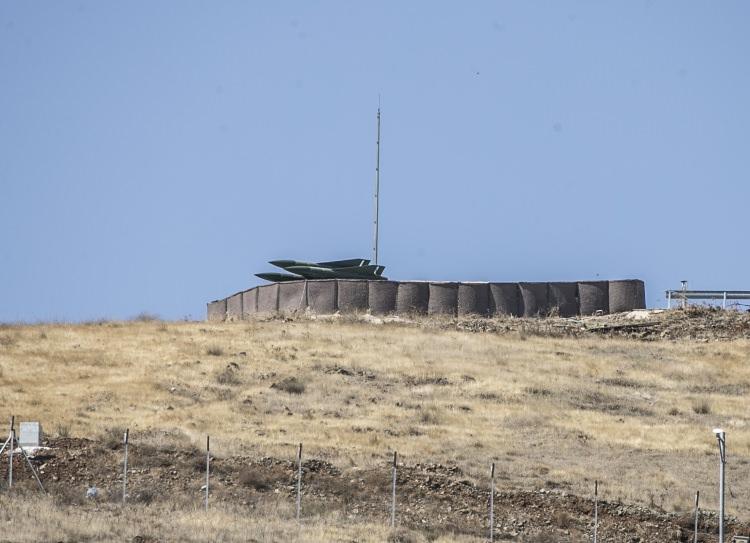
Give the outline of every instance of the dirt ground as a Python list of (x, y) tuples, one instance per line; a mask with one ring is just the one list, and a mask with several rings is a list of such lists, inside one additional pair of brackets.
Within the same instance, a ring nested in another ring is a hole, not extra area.
[[(436, 464), (400, 465), (397, 471), (398, 525), (423, 535), (429, 540), (445, 535), (487, 537), (489, 488), (463, 475), (459, 467)], [(121, 507), (123, 445), (113, 439), (108, 442), (71, 438), (53, 438), (44, 443), (50, 449), (39, 451), (32, 460), (58, 508), (105, 510)], [(501, 480), (495, 495), (495, 536), (497, 540), (574, 542), (589, 540), (593, 525), (593, 497), (580, 497), (555, 488), (544, 488), (532, 491), (503, 490)], [(343, 469), (321, 460), (311, 458), (303, 461), (302, 516), (319, 516), (335, 512), (353, 522), (361, 521), (389, 523), (392, 468), (384, 462), (381, 468), (360, 469), (353, 467)], [(180, 507), (201, 506), (205, 481), (205, 453), (194, 448), (180, 450), (130, 445), (127, 503), (153, 506), (164, 501)], [(229, 457), (211, 459), (210, 506), (233, 504), (251, 515), (267, 501), (285, 500), (294, 504), (296, 468), (295, 461), (268, 457), (264, 458)], [(693, 520), (691, 516), (664, 513), (639, 506), (602, 501), (599, 505), (599, 536), (603, 541), (636, 542), (692, 541)], [(31, 499), (37, 490), (30, 471), (16, 455), (14, 492)], [(699, 525), (699, 541), (713, 541), (717, 530), (716, 515), (703, 513)], [(726, 533), (748, 533), (750, 526), (731, 518)], [(171, 541), (170, 535), (142, 535), (133, 541)], [(97, 497), (86, 497), (86, 489), (97, 488)]]

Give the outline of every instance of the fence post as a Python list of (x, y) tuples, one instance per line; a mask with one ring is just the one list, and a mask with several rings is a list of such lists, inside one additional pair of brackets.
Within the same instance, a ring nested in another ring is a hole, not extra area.
[(695, 499), (694, 530), (694, 537), (693, 542), (696, 543), (698, 542), (698, 535), (699, 513), (699, 491), (696, 491)]
[(123, 505), (126, 501), (127, 489), (128, 458), (129, 428), (125, 430), (124, 437), (124, 451), (123, 474), (123, 482), (122, 499)]
[(302, 468), (302, 443), (300, 443), (298, 448), (297, 459), (297, 464), (296, 499), (296, 517), (298, 523), (300, 519), (301, 507), (301, 490)]
[(208, 511), (209, 495), (209, 489), (210, 467), (210, 436), (207, 435), (206, 442), (206, 473), (205, 496), (205, 510)]
[(593, 543), (597, 543), (598, 529), (598, 480), (595, 480), (594, 508), (594, 522), (593, 539)]
[(489, 520), (489, 539), (490, 543), (494, 542), (494, 502), (495, 480), (495, 464), (494, 461), (491, 465), (490, 492), (490, 498), (489, 505), (490, 503)]
[(392, 477), (392, 492), (391, 515), (391, 528), (395, 528), (396, 510), (396, 491), (397, 469), (397, 453), (395, 450), (393, 454)]
[(14, 423), (16, 417), (12, 416), (11, 421), (11, 425), (9, 439), (10, 439), (9, 462), (8, 483), (9, 491), (12, 487), (13, 483), (13, 459), (15, 444), (15, 434)]

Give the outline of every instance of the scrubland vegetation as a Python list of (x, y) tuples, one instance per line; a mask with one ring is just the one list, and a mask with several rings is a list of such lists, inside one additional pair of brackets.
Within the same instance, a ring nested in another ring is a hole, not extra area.
[[(700, 490), (707, 508), (715, 507), (717, 459), (712, 427), (723, 426), (728, 434), (728, 512), (744, 520), (750, 503), (750, 433), (747, 394), (750, 389), (750, 342), (639, 341), (630, 339), (547, 337), (517, 333), (475, 333), (414, 324), (360, 322), (355, 319), (318, 320), (301, 318), (219, 324), (162, 322), (152, 319), (72, 325), (7, 325), (0, 328), (0, 413), (22, 420), (40, 420), (49, 436), (89, 438), (98, 442), (117, 441), (121, 429), (129, 427), (134, 445), (198, 450), (209, 433), (216, 457), (292, 459), (301, 441), (307, 455), (343, 469), (384, 469), (392, 451), (397, 449), (404, 464), (430, 463), (457, 467), (476, 485), (485, 485), (489, 462), (497, 462), (498, 490), (556, 489), (578, 496), (589, 496), (595, 479), (601, 480), (605, 499), (671, 512), (689, 512), (695, 490)], [(303, 535), (294, 530), (283, 494), (247, 515), (237, 514), (239, 505), (220, 501), (208, 515), (199, 510), (199, 492), (168, 508), (167, 501), (150, 506), (135, 504), (125, 513), (110, 505), (100, 505), (100, 515), (83, 505), (72, 516), (55, 500), (26, 497), (12, 505), (3, 497), (4, 518), (43, 517), (32, 529), (41, 538), (95, 539), (97, 533), (136, 536), (143, 533), (136, 522), (152, 523), (157, 533), (185, 534), (184, 540), (211, 540), (204, 530), (223, 530), (221, 540), (235, 541), (250, 533), (257, 540), (384, 540), (391, 536), (379, 518), (353, 520), (335, 511), (323, 511), (308, 520)], [(388, 498), (383, 496), (383, 519)]]

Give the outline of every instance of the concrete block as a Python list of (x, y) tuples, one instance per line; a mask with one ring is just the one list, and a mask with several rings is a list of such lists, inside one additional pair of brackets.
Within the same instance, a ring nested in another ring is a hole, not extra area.
[(304, 312), (307, 306), (307, 290), (305, 281), (292, 281), (288, 282), (282, 282), (278, 284), (278, 310), (285, 313), (298, 312)]
[(321, 314), (331, 314), (337, 312), (337, 284), (336, 280), (307, 280), (307, 300), (308, 306), (313, 312)]
[(43, 437), (41, 424), (35, 421), (33, 422), (21, 422), (18, 438), (18, 445), (24, 448), (31, 447), (41, 447)]
[(428, 315), (456, 315), (457, 311), (458, 291), (458, 284), (449, 282), (430, 282), (429, 288)]
[(605, 313), (609, 313), (609, 281), (586, 281), (578, 283), (578, 288), (580, 308), (580, 315), (585, 316), (592, 315), (598, 311)]
[(386, 281), (379, 280), (375, 281), (368, 281), (369, 285), (368, 302), (371, 314), (384, 314), (393, 313), (396, 309), (396, 305), (399, 283), (394, 281)]
[(490, 296), (489, 283), (471, 282), (469, 283), (460, 283), (458, 287), (458, 315), (472, 315), (488, 316), (490, 305), (489, 300)]
[(256, 287), (243, 292), (243, 319), (246, 319), (252, 315), (257, 314), (258, 290), (257, 286)]
[(646, 307), (645, 300), (645, 286), (642, 280), (618, 280), (614, 281), (609, 281), (609, 307), (610, 313), (614, 313), (630, 311), (636, 309), (643, 309)]
[(257, 287), (258, 292), (257, 305), (257, 313), (272, 313), (278, 311), (278, 293), (279, 291), (277, 282), (269, 285), (264, 285)]
[(571, 317), (579, 314), (579, 304), (577, 283), (573, 282), (549, 282), (548, 287), (549, 305), (550, 309), (557, 308), (558, 315), (562, 317)]
[(521, 308), (522, 316), (529, 317), (546, 316), (549, 310), (548, 297), (548, 283), (519, 283)]
[(517, 283), (489, 283), (490, 292), (489, 307), (490, 313), (494, 315), (515, 316), (521, 316), (523, 312), (521, 308), (519, 287)]
[(425, 282), (399, 282), (397, 294), (396, 307), (396, 312), (400, 314), (426, 314), (428, 309), (429, 297), (429, 284)]
[(366, 312), (368, 308), (369, 289), (367, 280), (351, 280), (346, 279), (342, 280), (337, 280), (337, 306), (339, 312), (344, 313)]
[(207, 303), (207, 320), (211, 322), (222, 322), (226, 320), (227, 303), (226, 299), (222, 299)]
[(243, 310), (242, 293), (238, 293), (227, 298), (226, 320), (230, 322), (238, 321), (242, 320)]

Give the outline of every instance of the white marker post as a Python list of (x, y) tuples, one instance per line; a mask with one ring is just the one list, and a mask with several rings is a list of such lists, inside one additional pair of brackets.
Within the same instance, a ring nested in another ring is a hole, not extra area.
[(490, 491), (489, 508), (489, 539), (490, 543), (494, 542), (494, 503), (495, 481), (495, 465), (494, 461), (491, 465)]
[(300, 519), (301, 509), (301, 490), (302, 468), (302, 443), (300, 443), (298, 447), (297, 460), (297, 464), (296, 498), (296, 517), (298, 523)]
[(128, 455), (129, 433), (129, 429), (126, 429), (123, 439), (124, 447), (123, 475), (123, 477), (122, 503), (125, 504), (126, 500), (127, 492), (127, 484), (128, 462)]

